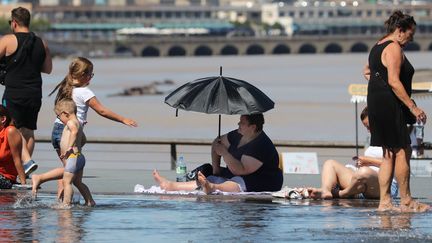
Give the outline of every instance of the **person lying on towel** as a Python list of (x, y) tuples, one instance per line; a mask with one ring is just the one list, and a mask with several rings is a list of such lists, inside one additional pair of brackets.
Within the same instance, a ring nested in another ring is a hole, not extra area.
[[(207, 195), (217, 190), (225, 192), (248, 192), (279, 191), (283, 183), (283, 175), (279, 165), (279, 158), (278, 153), (273, 143), (263, 130), (264, 118), (263, 114), (255, 114), (251, 115), (242, 115), (238, 124), (239, 128), (228, 133), (214, 140), (211, 151), (212, 161), (212, 173), (206, 175), (199, 170), (196, 174), (196, 180), (184, 182), (175, 182), (162, 177), (155, 169), (153, 173), (154, 178), (161, 188), (167, 191), (191, 191), (196, 190), (199, 186)], [(221, 167), (221, 159), (222, 157), (227, 167)]]
[[(320, 188), (308, 188), (309, 197), (316, 199), (350, 198), (371, 199), (380, 199), (380, 191), (378, 177), (379, 170), (382, 162), (383, 154), (382, 147), (370, 146), (364, 151), (364, 156), (353, 157), (356, 163), (356, 167), (350, 164), (344, 165), (337, 161), (333, 160), (329, 160), (325, 161), (321, 174), (322, 183)], [(367, 130), (369, 130), (369, 120), (367, 107), (365, 107), (360, 115), (360, 119)], [(398, 196), (398, 186), (397, 181), (393, 178), (391, 178), (391, 195), (393, 199)]]

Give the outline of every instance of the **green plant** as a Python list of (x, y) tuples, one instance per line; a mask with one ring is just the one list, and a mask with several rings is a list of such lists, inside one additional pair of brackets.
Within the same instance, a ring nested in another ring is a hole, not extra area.
[[(31, 23), (31, 30), (41, 32), (46, 31), (50, 29), (50, 24), (47, 20), (43, 19), (33, 19)], [(11, 31), (9, 23), (9, 19), (5, 18), (0, 18), (0, 34), (2, 35), (6, 34), (11, 33)]]

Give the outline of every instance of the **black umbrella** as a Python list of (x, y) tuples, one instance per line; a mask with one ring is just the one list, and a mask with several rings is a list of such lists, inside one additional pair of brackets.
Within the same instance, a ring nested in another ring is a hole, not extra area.
[(176, 109), (180, 109), (210, 114), (219, 114), (219, 126), (218, 135), (220, 138), (221, 122), (221, 114), (238, 114), (242, 115), (262, 113), (271, 109), (274, 107), (274, 102), (259, 89), (245, 81), (233, 78), (222, 76), (222, 66), (220, 69), (220, 76), (208, 77), (195, 80), (180, 87), (168, 95), (164, 102)]

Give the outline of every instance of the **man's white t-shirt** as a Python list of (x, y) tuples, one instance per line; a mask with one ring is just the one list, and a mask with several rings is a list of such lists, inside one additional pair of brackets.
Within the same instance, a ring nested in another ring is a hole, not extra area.
[[(81, 124), (85, 124), (86, 123), (87, 113), (89, 107), (87, 103), (87, 101), (96, 96), (95, 95), (88, 87), (74, 87), (72, 93), (72, 98), (74, 101), (77, 107), (77, 118)], [(57, 120), (56, 118), (55, 123), (61, 123), (61, 122), (58, 118)]]

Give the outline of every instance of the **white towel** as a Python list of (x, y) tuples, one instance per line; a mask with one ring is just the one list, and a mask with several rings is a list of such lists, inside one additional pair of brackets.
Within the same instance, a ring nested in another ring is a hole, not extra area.
[[(138, 184), (134, 186), (134, 192), (138, 193), (159, 194), (163, 194), (184, 195), (205, 195), (204, 191), (199, 190), (189, 191), (167, 191), (162, 189), (158, 186), (154, 186), (154, 185), (147, 189), (142, 185)], [(271, 195), (271, 192), (225, 192), (217, 190), (211, 194), (214, 195)]]
[(309, 197), (309, 193), (308, 193), (307, 189), (303, 188), (292, 188), (285, 186), (282, 190), (275, 192), (271, 193), (273, 197), (291, 199), (304, 199)]

